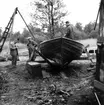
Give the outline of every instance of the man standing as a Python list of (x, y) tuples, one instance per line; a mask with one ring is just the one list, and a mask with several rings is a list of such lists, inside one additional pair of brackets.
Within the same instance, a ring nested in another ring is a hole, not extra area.
[(10, 45), (10, 54), (12, 58), (12, 66), (15, 67), (16, 67), (17, 62), (18, 58), (18, 50), (16, 44), (18, 42), (12, 42)]
[(66, 32), (65, 37), (72, 39), (73, 39), (73, 34), (72, 36), (73, 29), (70, 24), (69, 21), (66, 21)]
[(26, 38), (28, 39), (27, 48), (28, 48), (29, 56), (29, 61), (34, 61), (36, 57), (36, 53), (34, 48), (38, 45), (37, 44), (35, 41), (33, 41), (31, 37)]

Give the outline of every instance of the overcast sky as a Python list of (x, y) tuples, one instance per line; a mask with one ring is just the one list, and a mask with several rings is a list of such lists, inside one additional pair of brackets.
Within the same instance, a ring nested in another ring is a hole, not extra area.
[[(69, 14), (66, 18), (65, 16), (65, 20), (69, 20), (74, 26), (76, 22), (78, 22), (82, 23), (83, 27), (86, 23), (87, 24), (90, 22), (94, 22), (96, 19), (99, 6), (100, 0), (63, 0), (63, 1), (66, 6), (66, 8), (69, 13)], [(29, 15), (29, 11), (31, 11), (30, 2), (34, 0), (1, 0), (0, 3), (0, 28), (1, 26), (4, 31), (4, 29), (7, 25), (8, 21), (9, 23), (10, 18), (14, 11), (15, 7), (18, 7), (19, 9), (19, 10), (23, 16), (27, 23), (28, 23), (32, 20), (31, 19)], [(25, 25), (19, 15), (16, 15), (14, 23), (14, 31), (17, 30), (15, 31), (20, 31), (24, 26), (25, 28)]]

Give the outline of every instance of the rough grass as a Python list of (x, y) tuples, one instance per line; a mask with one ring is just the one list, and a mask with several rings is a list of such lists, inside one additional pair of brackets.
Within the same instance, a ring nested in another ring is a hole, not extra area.
[[(76, 102), (83, 102), (83, 105), (86, 105), (86, 99), (83, 101), (81, 98), (82, 95), (91, 95), (92, 93), (92, 87), (91, 85), (93, 78), (92, 76), (93, 72), (87, 72), (86, 69), (87, 69), (88, 65), (86, 64), (82, 66), (81, 64), (75, 65), (76, 64), (71, 65), (70, 71), (72, 70), (71, 68), (75, 69), (67, 79), (63, 78), (60, 76), (50, 76), (50, 78), (42, 79), (34, 79), (30, 78), (26, 70), (25, 65), (26, 64), (19, 64), (15, 69), (10, 67), (10, 66), (3, 67), (3, 69), (1, 66), (1, 72), (3, 72), (5, 70), (4, 74), (7, 82), (5, 83), (4, 84), (5, 89), (2, 90), (1, 99), (0, 101), (1, 105), (80, 105)], [(69, 95), (69, 96), (65, 93), (61, 94), (60, 92), (61, 90), (68, 93)], [(56, 90), (54, 91), (53, 85), (56, 86)], [(86, 74), (85, 72), (86, 71)]]

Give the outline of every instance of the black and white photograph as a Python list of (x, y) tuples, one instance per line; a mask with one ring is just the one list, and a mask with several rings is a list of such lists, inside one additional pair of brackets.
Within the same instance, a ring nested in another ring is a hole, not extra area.
[(0, 21), (0, 105), (104, 105), (104, 0), (0, 0), (0, 14), (1, 12)]

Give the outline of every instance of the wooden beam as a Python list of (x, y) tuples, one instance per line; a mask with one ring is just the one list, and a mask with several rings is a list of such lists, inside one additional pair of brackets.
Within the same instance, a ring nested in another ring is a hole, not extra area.
[(104, 91), (104, 83), (99, 82), (101, 81), (95, 80), (94, 81), (94, 87), (101, 90), (102, 91)]

